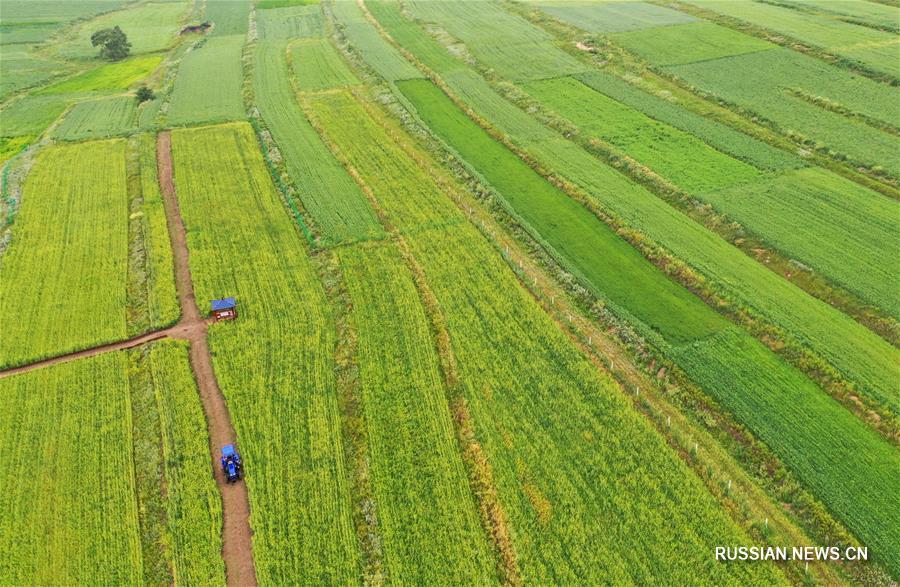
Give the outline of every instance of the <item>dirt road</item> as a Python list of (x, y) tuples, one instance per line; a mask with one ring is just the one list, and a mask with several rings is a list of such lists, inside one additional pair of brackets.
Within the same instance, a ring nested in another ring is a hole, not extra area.
[(171, 151), (171, 136), (168, 131), (158, 134), (157, 151), (158, 175), (163, 196), (175, 266), (176, 286), (184, 322), (195, 325), (185, 333), (190, 343), (190, 360), (200, 392), (209, 432), (212, 463), (223, 504), (223, 555), (228, 584), (240, 587), (257, 585), (254, 562), (252, 557), (249, 501), (246, 486), (243, 482), (231, 485), (226, 483), (219, 464), (220, 446), (237, 441), (225, 400), (217, 384), (206, 337), (206, 322), (201, 319), (195, 297), (191, 278), (185, 228), (181, 217), (173, 179)]

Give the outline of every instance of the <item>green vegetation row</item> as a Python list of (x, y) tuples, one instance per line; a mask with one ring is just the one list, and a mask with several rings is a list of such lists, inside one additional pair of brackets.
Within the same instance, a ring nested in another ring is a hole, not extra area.
[[(724, 318), (662, 273), (585, 208), (552, 185), (473, 122), (429, 81), (410, 80), (397, 85), (414, 105), (423, 121), (493, 186), (536, 238), (543, 241), (555, 257), (599, 296), (639, 325), (662, 338), (659, 348), (705, 390), (743, 422), (787, 463), (798, 476), (892, 568), (897, 568), (895, 529), (900, 521), (886, 522), (884, 515), (900, 480), (893, 472), (900, 463), (900, 453), (800, 373), (746, 333), (728, 325)], [(879, 455), (861, 463), (858, 454)], [(860, 500), (863, 485), (872, 489)]]
[[(834, 54), (859, 62), (872, 69), (900, 79), (900, 62), (897, 58), (898, 42), (896, 34), (842, 21), (829, 16), (821, 16), (808, 12), (801, 12), (787, 7), (755, 2), (733, 2), (718, 0), (684, 0), (689, 4), (754, 25), (781, 35), (787, 35), (805, 44), (821, 48)], [(893, 26), (897, 26), (898, 17), (894, 12)], [(859, 2), (864, 10), (868, 2)]]
[[(613, 35), (612, 39), (662, 71), (679, 78), (693, 87), (729, 102), (773, 123), (785, 133), (806, 139), (811, 148), (833, 150), (844, 156), (895, 176), (899, 173), (895, 136), (877, 127), (822, 107), (819, 103), (803, 99), (798, 93), (815, 97), (886, 125), (896, 125), (896, 103), (892, 87), (862, 77), (797, 52), (771, 44), (754, 51), (743, 50), (744, 44), (765, 42), (711, 23), (705, 22), (635, 31)], [(670, 50), (672, 46), (697, 48), (693, 54), (674, 60)], [(700, 38), (717, 40), (711, 48), (697, 42)]]
[(143, 559), (144, 584), (223, 584), (225, 577), (221, 551), (222, 506), (219, 491), (212, 475), (206, 421), (189, 361), (187, 343), (176, 341), (162, 341), (129, 351), (129, 381), (132, 437)]
[[(335, 256), (348, 291), (354, 355), (362, 424), (368, 455), (371, 495), (377, 508), (378, 570), (391, 582), (481, 584), (496, 582), (494, 557), (479, 518), (460, 456), (429, 326), (410, 273), (392, 241), (336, 248)], [(285, 164), (306, 208), (325, 237), (324, 244), (336, 244), (335, 236), (356, 240), (383, 236), (382, 229), (361, 190), (336, 160), (304, 116), (290, 88), (285, 41), (261, 41), (256, 51), (254, 90), (260, 112), (285, 157)], [(318, 37), (293, 44), (292, 59), (298, 85), (304, 89), (329, 89), (355, 79), (330, 44)], [(275, 21), (287, 9), (271, 9)]]
[[(164, 206), (157, 175), (156, 134), (144, 134), (132, 140), (128, 148), (132, 150), (129, 172), (129, 189), (137, 192), (132, 195), (132, 212), (129, 218), (131, 237), (129, 261), (129, 285), (136, 288), (137, 292), (129, 292), (129, 309), (131, 313), (128, 318), (129, 334), (133, 335), (173, 324), (181, 317), (175, 284), (173, 256)], [(140, 177), (132, 177), (135, 172)]]
[[(328, 150), (302, 113), (290, 84), (285, 41), (260, 41), (254, 53), (254, 74), (253, 87), (256, 103), (261, 116), (274, 138), (282, 155), (285, 166), (304, 206), (315, 218), (325, 244), (377, 237), (382, 234), (382, 230), (359, 188)], [(298, 83), (303, 87), (308, 81), (306, 63), (311, 54), (304, 52), (295, 53), (295, 61), (305, 63), (298, 77)], [(328, 77), (318, 75), (318, 70), (311, 68), (316, 73), (317, 87), (324, 87)], [(295, 48), (306, 46), (305, 42)]]
[(244, 123), (171, 132), (178, 198), (188, 235), (192, 274), (197, 299), (202, 308), (211, 299), (236, 296), (241, 320), (212, 327), (208, 336), (218, 382), (227, 400), (237, 436), (248, 467), (246, 479), (250, 497), (256, 574), (261, 583), (354, 583), (359, 577), (357, 539), (351, 522), (351, 506), (335, 386), (334, 325), (325, 294), (305, 249), (304, 241), (284, 209), (268, 173), (251, 127)]
[(6, 367), (126, 338), (125, 320), (129, 205), (126, 189), (125, 141), (117, 140), (47, 148), (41, 152), (25, 182), (21, 204), (12, 229), (11, 241), (0, 262), (0, 332), (0, 366)]
[[(202, 123), (220, 122), (243, 119), (245, 115), (241, 94), (241, 88), (243, 77), (241, 59), (244, 36), (240, 35), (212, 36), (183, 57), (172, 94), (166, 120), (172, 125), (184, 125)], [(233, 4), (223, 0), (219, 4)]]
[(483, 78), (467, 68), (444, 69), (449, 54), (414, 22), (404, 17), (393, 2), (370, 2), (371, 10), (391, 36), (439, 75), (442, 81), (479, 116), (536, 162), (587, 195), (591, 202), (683, 260), (742, 306), (749, 308), (827, 361), (857, 386), (861, 393), (890, 405), (896, 405), (899, 396), (893, 384), (898, 353), (892, 346), (850, 318), (773, 273), (742, 252), (641, 187), (629, 181), (586, 151), (536, 120), (497, 94)]
[[(414, 158), (400, 146), (411, 141), (396, 128), (387, 131), (345, 91), (309, 97), (312, 110), (333, 145), (371, 191), (386, 221), (403, 235), (443, 318), (458, 368), (454, 375), (461, 398), (452, 405), (458, 424), (469, 428), (475, 470), (491, 469), (494, 482), (481, 496), (498, 500), (490, 520), (503, 576), (536, 583), (580, 581), (644, 582), (658, 576), (689, 582), (701, 577), (716, 584), (780, 580), (770, 566), (718, 566), (703, 554), (719, 541), (740, 540), (740, 533), (711, 497), (620, 394), (617, 388), (579, 353), (517, 281), (513, 273), (441, 190), (435, 179), (435, 164), (420, 153)], [(671, 542), (691, 543), (677, 558), (672, 555)]]
[(0, 584), (94, 584), (141, 585), (149, 583), (224, 584), (224, 566), (220, 555), (221, 506), (211, 471), (205, 421), (183, 344), (168, 342), (126, 353), (111, 353), (40, 369), (0, 380), (0, 391), (7, 407), (0, 416), (0, 438), (8, 456), (0, 475), (0, 505), (5, 513), (0, 520), (0, 539), (6, 547), (0, 564)]
[(592, 89), (573, 78), (556, 78), (526, 84), (523, 89), (575, 125), (587, 137), (598, 137), (613, 145), (685, 191), (741, 224), (776, 249), (823, 274), (827, 278), (894, 316), (900, 316), (900, 292), (892, 285), (893, 277), (900, 269), (895, 236), (899, 209), (897, 203), (837, 175), (819, 168), (792, 173), (765, 176), (749, 165), (713, 149), (691, 135), (652, 119)]
[(256, 24), (259, 38), (266, 41), (275, 40), (292, 40), (322, 37), (323, 33), (323, 21), (321, 8), (317, 5), (280, 7), (263, 10), (259, 10), (263, 3), (257, 3)]

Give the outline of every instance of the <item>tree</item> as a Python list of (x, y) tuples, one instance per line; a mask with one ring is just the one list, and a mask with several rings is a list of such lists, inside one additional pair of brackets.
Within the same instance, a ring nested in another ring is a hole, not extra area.
[(119, 60), (125, 58), (130, 52), (131, 45), (128, 41), (126, 36), (119, 26), (113, 28), (101, 29), (92, 34), (91, 38), (92, 46), (96, 47), (101, 45), (100, 56), (106, 59), (113, 61)]
[(151, 100), (155, 97), (154, 91), (146, 86), (142, 86), (137, 89), (136, 98), (139, 104), (146, 101)]

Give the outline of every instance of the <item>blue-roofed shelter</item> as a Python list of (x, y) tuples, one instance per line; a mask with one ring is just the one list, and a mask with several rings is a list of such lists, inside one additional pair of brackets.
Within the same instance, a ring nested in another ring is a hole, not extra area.
[(229, 297), (221, 299), (213, 300), (212, 299), (211, 306), (212, 313), (216, 320), (217, 321), (227, 319), (234, 319), (237, 317), (236, 304), (236, 299), (233, 297)]

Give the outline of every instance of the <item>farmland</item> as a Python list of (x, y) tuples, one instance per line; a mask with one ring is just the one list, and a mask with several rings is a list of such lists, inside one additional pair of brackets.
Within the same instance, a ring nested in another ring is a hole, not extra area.
[(97, 30), (118, 25), (128, 36), (133, 54), (150, 53), (166, 49), (172, 44), (189, 7), (189, 2), (182, 1), (145, 3), (125, 7), (118, 11), (110, 12), (89, 21), (90, 26), (80, 26), (71, 37), (53, 46), (55, 55), (78, 59), (90, 59), (96, 55), (97, 49), (91, 46), (90, 36)]
[[(514, 277), (478, 235), (427, 176), (349, 96), (338, 94), (313, 99), (313, 108), (336, 145), (370, 187), (387, 217), (405, 237), (431, 288), (447, 326), (459, 368), (460, 387), (479, 438), (493, 469), (499, 498), (510, 522), (515, 563), (504, 556), (506, 573), (521, 573), (525, 581), (544, 582), (551, 578), (589, 577), (596, 569), (581, 566), (584, 554), (603, 552), (623, 566), (628, 554), (620, 548), (630, 541), (620, 534), (636, 521), (637, 511), (656, 511), (661, 517), (641, 520), (660, 541), (643, 544), (644, 549), (664, 548), (665, 535), (686, 522), (684, 515), (710, 517), (697, 541), (711, 540), (735, 531), (706, 504), (700, 492), (665, 489), (688, 481), (667, 457), (651, 448), (659, 441), (611, 392), (610, 381), (595, 375), (579, 355), (566, 350), (568, 345), (537, 305), (515, 283)], [(606, 483), (621, 478), (615, 471), (630, 468), (629, 462), (641, 462), (642, 475), (608, 491), (581, 476), (583, 471), (595, 470)], [(575, 524), (556, 510), (579, 510), (590, 516), (616, 516), (617, 523), (601, 528)], [(659, 557), (656, 572), (685, 572), (690, 565), (669, 564)], [(588, 444), (575, 440), (584, 430), (603, 431), (604, 438)], [(636, 452), (609, 450), (624, 443), (634, 447)], [(605, 570), (612, 575), (626, 572), (624, 566)], [(368, 144), (381, 145), (376, 158)], [(614, 427), (602, 426), (601, 421), (618, 422)], [(770, 573), (763, 566), (751, 572)], [(629, 496), (613, 502), (613, 495)]]
[(672, 182), (690, 192), (703, 191), (751, 180), (757, 176), (757, 171), (747, 164), (718, 152), (690, 134), (658, 122), (592, 90), (574, 78), (554, 78), (525, 85), (527, 91), (577, 126), (581, 131), (605, 140)]
[[(888, 382), (892, 381), (898, 351), (884, 341), (846, 316), (778, 277), (705, 228), (692, 221), (643, 188), (629, 181), (586, 151), (537, 121), (502, 97), (481, 77), (470, 70), (452, 70), (445, 74), (437, 68), (443, 80), (466, 104), (545, 168), (576, 186), (607, 211), (673, 253), (733, 297), (757, 311), (823, 357), (868, 395), (881, 401), (896, 402), (896, 391)], [(412, 35), (425, 36), (426, 32), (402, 17), (383, 21), (390, 32), (401, 38)], [(430, 51), (415, 54), (432, 68), (441, 63), (430, 59)]]
[[(39, 0), (2, 0), (0, 29), (0, 443), (6, 456), (0, 475), (0, 585), (892, 585), (900, 578), (900, 327), (900, 205), (899, 8), (894, 0)], [(843, 560), (719, 561), (722, 546), (835, 546)], [(117, 26), (127, 35), (128, 52), (92, 45), (92, 34)]]
[(483, 584), (496, 580), (491, 549), (481, 527), (457, 445), (434, 348), (429, 343), (429, 325), (412, 278), (396, 248), (389, 241), (385, 244), (360, 245), (340, 250), (338, 257), (353, 305), (352, 325), (358, 334), (360, 377), (372, 459), (374, 493), (378, 502), (387, 576), (423, 583), (451, 578), (454, 583)]
[(210, 37), (202, 46), (191, 51), (182, 59), (168, 111), (168, 122), (174, 125), (228, 121), (244, 118), (245, 114), (241, 96), (241, 48), (243, 44), (243, 37), (239, 35)]
[[(253, 512), (253, 551), (259, 580), (341, 583), (356, 575), (357, 559), (335, 393), (334, 368), (334, 331), (324, 293), (304, 249), (302, 238), (278, 199), (249, 124), (174, 131), (172, 139), (178, 195), (187, 231), (195, 289), (199, 301), (240, 294), (243, 317), (240, 321), (211, 328), (210, 343), (216, 375), (231, 409), (245, 459), (255, 465), (247, 480)], [(262, 280), (259, 268), (267, 268)], [(278, 522), (290, 518), (290, 525)]]
[[(224, 579), (216, 534), (220, 505), (208, 472), (209, 465), (203, 421), (185, 351), (172, 343), (153, 346), (145, 355), (110, 354), (67, 363), (1, 380), (0, 386), (7, 408), (0, 420), (0, 436), (5, 446), (16, 447), (17, 457), (9, 460), (0, 477), (1, 501), (6, 515), (0, 523), (0, 535), (8, 547), (0, 567), (0, 581), (9, 584), (57, 584), (73, 580), (86, 583), (109, 580), (122, 584), (135, 584), (162, 579), (169, 582), (169, 567), (178, 581), (218, 582)], [(133, 457), (133, 450), (163, 455), (153, 469)], [(148, 478), (157, 495), (142, 492), (139, 487), (146, 475), (165, 476), (165, 497), (158, 477)], [(158, 568), (164, 569), (162, 578), (152, 574)], [(58, 512), (65, 512), (65, 523), (58, 519)], [(150, 519), (158, 507), (162, 515)]]
[(687, 0), (690, 4), (792, 37), (804, 43), (823, 48), (841, 56), (856, 60), (875, 70), (896, 77), (900, 76), (900, 66), (897, 61), (897, 37), (890, 33), (827, 17), (801, 12), (785, 7), (753, 3), (737, 3), (718, 0)]
[(334, 87), (342, 87), (355, 84), (359, 82), (343, 61), (329, 42), (324, 39), (307, 40), (291, 45), (292, 61), (303, 65), (295, 69), (298, 88), (302, 91), (317, 91)]
[(126, 133), (134, 128), (135, 124), (136, 111), (135, 100), (128, 96), (85, 101), (77, 103), (65, 116), (62, 122), (54, 131), (54, 137), (65, 140), (73, 140), (93, 138), (107, 138)]
[(127, 234), (128, 203), (125, 191), (125, 146), (123, 140), (66, 146), (57, 146), (42, 152), (24, 187), (23, 203), (18, 212), (9, 249), (4, 253), (0, 273), (4, 286), (0, 295), (0, 321), (4, 335), (0, 341), (0, 365), (8, 366), (122, 338), (125, 334), (125, 284), (128, 249)]
[[(366, 205), (364, 196), (358, 187), (331, 154), (310, 125), (297, 104), (290, 82), (285, 42), (263, 42), (258, 45), (254, 67), (254, 89), (261, 114), (285, 158), (285, 165), (293, 183), (300, 188), (299, 198), (315, 219), (320, 231), (320, 236), (325, 242), (332, 243), (377, 237), (382, 231), (371, 209)], [(318, 88), (330, 87), (329, 80), (318, 73)], [(299, 63), (305, 53), (294, 52), (295, 63)], [(305, 74), (296, 81), (302, 87), (302, 79), (307, 79)], [(348, 79), (342, 75), (339, 80)]]
[(148, 55), (102, 66), (56, 84), (54, 84), (39, 92), (43, 94), (60, 94), (72, 92), (90, 92), (102, 90), (115, 90), (126, 89), (137, 81), (143, 79), (157, 67), (162, 60), (162, 55)]

